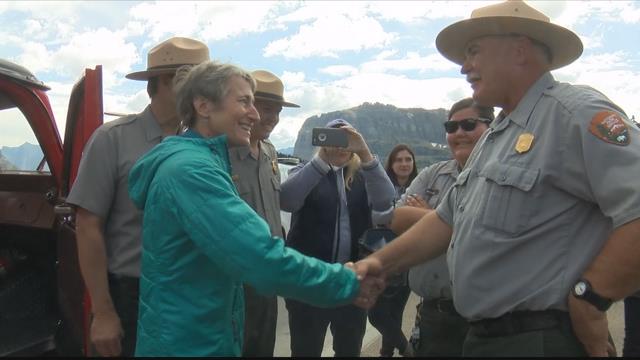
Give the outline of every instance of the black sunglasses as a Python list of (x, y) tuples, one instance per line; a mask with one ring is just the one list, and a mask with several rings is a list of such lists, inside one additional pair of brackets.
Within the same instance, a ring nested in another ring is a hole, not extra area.
[(482, 122), (488, 125), (492, 120), (481, 118), (467, 118), (459, 121), (453, 121), (449, 120), (444, 123), (445, 131), (450, 134), (455, 133), (460, 126), (464, 131), (472, 131), (475, 129), (478, 122)]

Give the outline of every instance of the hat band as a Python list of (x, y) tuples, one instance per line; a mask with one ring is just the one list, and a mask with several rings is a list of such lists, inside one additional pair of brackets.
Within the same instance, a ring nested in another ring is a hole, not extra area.
[(267, 98), (282, 102), (284, 102), (284, 98), (282, 96), (274, 94), (273, 94), (259, 91), (255, 92), (254, 96), (259, 97)]
[(147, 71), (151, 71), (167, 69), (176, 69), (182, 66), (191, 65), (196, 65), (194, 64), (189, 63), (186, 63), (182, 64), (178, 64), (162, 65), (154, 66), (147, 69)]

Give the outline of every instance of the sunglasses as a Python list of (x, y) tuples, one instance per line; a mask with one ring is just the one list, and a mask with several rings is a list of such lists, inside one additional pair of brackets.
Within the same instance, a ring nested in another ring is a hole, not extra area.
[(459, 121), (453, 121), (449, 120), (444, 123), (445, 131), (450, 134), (455, 133), (458, 129), (460, 127), (465, 131), (469, 132), (474, 130), (478, 122), (486, 123), (488, 125), (492, 120), (481, 118), (467, 118)]

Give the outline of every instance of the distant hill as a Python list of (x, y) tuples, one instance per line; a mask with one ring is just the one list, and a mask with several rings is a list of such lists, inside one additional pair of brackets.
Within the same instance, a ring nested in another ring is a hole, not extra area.
[(0, 170), (16, 170), (16, 167), (3, 155), (1, 151), (0, 152)]
[(36, 170), (43, 157), (43, 153), (39, 145), (35, 145), (26, 142), (18, 147), (11, 147), (3, 146), (0, 151), (8, 161), (14, 165), (18, 170)]
[(293, 155), (308, 160), (313, 156), (314, 148), (311, 144), (311, 129), (315, 127), (324, 127), (328, 121), (338, 118), (342, 118), (350, 122), (364, 137), (373, 153), (377, 154), (383, 163), (394, 146), (400, 143), (408, 144), (416, 154), (416, 161), (419, 169), (440, 161), (452, 158), (450, 152), (446, 144), (444, 128), (441, 124), (446, 120), (447, 110), (443, 109), (426, 110), (419, 108), (398, 108), (392, 105), (366, 103), (350, 109), (327, 113), (305, 119), (296, 139)]
[(277, 152), (281, 154), (289, 155), (293, 155), (294, 151), (294, 147), (286, 147), (288, 148), (278, 149), (277, 148)]

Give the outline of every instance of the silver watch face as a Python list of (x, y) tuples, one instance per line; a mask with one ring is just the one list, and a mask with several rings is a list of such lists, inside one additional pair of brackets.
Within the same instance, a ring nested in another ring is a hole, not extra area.
[(575, 294), (579, 296), (583, 296), (586, 291), (587, 287), (585, 283), (583, 282), (579, 282), (575, 285), (574, 290)]

